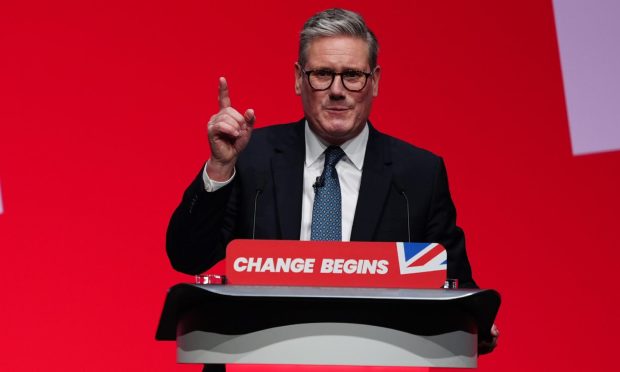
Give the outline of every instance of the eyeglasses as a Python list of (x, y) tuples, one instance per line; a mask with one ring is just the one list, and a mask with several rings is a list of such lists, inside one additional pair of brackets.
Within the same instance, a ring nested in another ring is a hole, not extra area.
[(332, 85), (336, 76), (340, 76), (343, 86), (348, 90), (354, 92), (360, 92), (366, 85), (369, 77), (374, 74), (356, 70), (348, 70), (338, 73), (328, 69), (318, 69), (316, 70), (308, 70), (310, 71), (302, 70), (307, 75), (308, 81), (312, 89), (318, 91), (323, 91), (329, 89)]

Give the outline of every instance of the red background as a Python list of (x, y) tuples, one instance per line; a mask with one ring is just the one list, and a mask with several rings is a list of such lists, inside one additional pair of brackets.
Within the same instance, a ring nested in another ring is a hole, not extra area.
[(164, 236), (168, 219), (183, 191), (208, 156), (204, 124), (217, 109), (217, 76), (227, 76), (235, 108), (255, 108), (259, 126), (301, 118), (300, 99), (294, 95), (293, 67), (296, 57), (298, 32), (307, 16), (328, 7), (341, 6), (360, 11), (378, 36), (382, 47), (379, 61), (383, 69), (380, 92), (371, 117), (378, 129), (444, 155), (476, 279), (481, 286), (499, 289), (504, 299), (497, 322), (502, 333), (497, 351), (480, 358), (480, 371), (612, 369), (620, 323), (614, 315), (619, 296), (614, 289), (618, 263), (617, 212), (620, 208), (620, 152), (574, 157), (571, 151), (551, 1), (313, 1), (309, 2), (265, 1), (224, 2), (188, 1), (77, 1), (3, 1), (0, 6), (0, 181), (5, 212), (0, 216), (0, 278), (3, 290), (0, 311), (0, 370), (200, 370), (195, 366), (175, 365), (175, 344), (154, 341), (154, 333), (167, 287), (193, 278), (172, 271), (164, 252)]

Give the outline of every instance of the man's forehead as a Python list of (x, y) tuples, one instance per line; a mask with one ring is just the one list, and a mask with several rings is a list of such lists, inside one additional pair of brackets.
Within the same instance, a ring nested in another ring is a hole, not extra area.
[(369, 58), (369, 50), (368, 43), (362, 38), (347, 36), (331, 36), (318, 38), (313, 40), (309, 43), (306, 55), (308, 64), (325, 64), (350, 65), (350, 67), (361, 67), (368, 66)]

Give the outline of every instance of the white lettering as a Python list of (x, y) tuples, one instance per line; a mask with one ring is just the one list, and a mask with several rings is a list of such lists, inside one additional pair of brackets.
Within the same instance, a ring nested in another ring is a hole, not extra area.
[(305, 262), (304, 271), (302, 272), (307, 273), (313, 273), (314, 269), (314, 265), (316, 260), (313, 258), (309, 259), (308, 258)]
[(289, 259), (283, 259), (279, 258), (276, 263), (276, 267), (275, 272), (284, 272), (286, 273), (290, 271), (291, 264), (291, 260)]
[(267, 258), (266, 261), (260, 270), (260, 272), (275, 272), (275, 265), (273, 259), (273, 258), (269, 257), (271, 258)]
[(283, 258), (279, 257), (275, 259), (271, 257), (266, 258), (258, 257), (237, 257), (233, 263), (233, 269), (237, 272), (255, 272), (259, 273), (264, 272), (277, 273), (281, 272), (286, 273), (312, 273), (314, 269), (315, 259), (311, 258), (306, 259), (302, 258)]
[(336, 259), (335, 261), (334, 259), (334, 264), (333, 273), (337, 273), (339, 274), (343, 272), (342, 270), (344, 263), (344, 259)]
[[(263, 272), (274, 273), (313, 273), (316, 259), (312, 258), (284, 258), (280, 257), (276, 258), (248, 257), (237, 257), (233, 263), (233, 269), (237, 272), (255, 272), (259, 273)], [(325, 258), (321, 260), (320, 273), (327, 274), (354, 274), (363, 275), (368, 274), (372, 275), (377, 274), (383, 275), (388, 273), (389, 269), (389, 262), (385, 260), (344, 259), (340, 258), (336, 259)]]
[(353, 259), (348, 259), (350, 260), (345, 261), (343, 271), (347, 274), (351, 274), (355, 273), (358, 266), (358, 262), (357, 261)]
[(357, 260), (353, 259), (330, 259), (326, 258), (322, 260), (320, 272), (325, 274), (329, 273), (336, 274), (340, 274), (344, 273), (349, 274), (380, 274), (382, 275), (387, 273), (389, 264), (388, 260), (367, 260), (361, 259)]
[(333, 265), (334, 263), (332, 259), (323, 259), (321, 265), (320, 273), (331, 273), (333, 270)]
[(234, 261), (233, 266), (234, 270), (237, 272), (241, 272), (245, 271), (248, 260), (244, 257), (239, 257)]
[(250, 257), (249, 260), (247, 270), (249, 272), (253, 272), (251, 271), (257, 272), (261, 272), (260, 267), (262, 262), (262, 258), (259, 258), (257, 259), (253, 257)]
[(388, 269), (389, 263), (387, 260), (380, 260), (378, 263), (378, 267), (377, 273), (382, 275), (388, 273)]

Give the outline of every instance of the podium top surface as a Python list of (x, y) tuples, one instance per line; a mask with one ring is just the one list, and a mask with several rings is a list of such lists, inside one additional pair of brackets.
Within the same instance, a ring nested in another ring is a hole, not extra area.
[(225, 296), (248, 297), (276, 297), (299, 298), (325, 298), (354, 299), (399, 300), (436, 301), (446, 300), (447, 301), (466, 298), (486, 290), (474, 289), (404, 289), (382, 288), (359, 288), (337, 287), (261, 286), (219, 285), (191, 285), (217, 295)]

